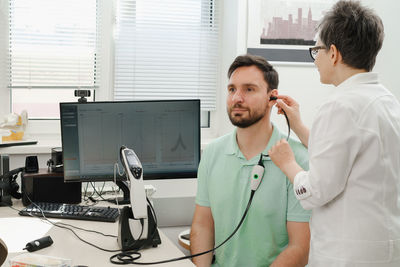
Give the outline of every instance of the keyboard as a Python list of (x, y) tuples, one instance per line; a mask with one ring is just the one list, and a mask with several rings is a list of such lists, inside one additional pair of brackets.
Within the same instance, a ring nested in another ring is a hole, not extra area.
[[(31, 204), (19, 212), (19, 215), (25, 216), (29, 216), (33, 215), (36, 216), (43, 217), (42, 210), (46, 218), (51, 218), (71, 219), (84, 220), (94, 221), (111, 222), (115, 222), (119, 216), (119, 212), (117, 208), (90, 206), (76, 205), (70, 204), (48, 203), (42, 203)], [(40, 209), (37, 207), (39, 205)]]

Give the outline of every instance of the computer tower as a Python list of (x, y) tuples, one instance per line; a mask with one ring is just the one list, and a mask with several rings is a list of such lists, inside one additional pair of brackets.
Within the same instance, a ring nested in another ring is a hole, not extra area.
[(81, 202), (82, 193), (81, 192), (81, 182), (72, 182), (64, 183), (64, 178), (63, 173), (50, 172), (46, 169), (39, 169), (39, 173), (27, 173), (23, 172), (21, 176), (22, 186), (22, 203), (26, 206), (32, 202), (30, 201), (37, 202), (61, 203), (72, 204), (77, 204)]

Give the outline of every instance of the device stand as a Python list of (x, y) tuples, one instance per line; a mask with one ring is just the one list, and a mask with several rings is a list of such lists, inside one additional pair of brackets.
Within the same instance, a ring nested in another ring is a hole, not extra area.
[(161, 242), (161, 241), (155, 221), (149, 205), (147, 205), (148, 221), (147, 219), (148, 225), (148, 234), (146, 239), (140, 239), (136, 240), (133, 236), (131, 230), (129, 220), (134, 219), (131, 207), (125, 206), (122, 210), (119, 218), (118, 241), (120, 247), (123, 251), (132, 250), (137, 250), (148, 247), (157, 247)]
[[(130, 190), (128, 185), (126, 181), (121, 181), (117, 180), (116, 183), (120, 189), (121, 189), (123, 193), (123, 197), (122, 198), (118, 198), (118, 204), (124, 205), (126, 204), (130, 204)], [(107, 200), (112, 203), (117, 204), (117, 200), (115, 199), (110, 199), (112, 200)]]

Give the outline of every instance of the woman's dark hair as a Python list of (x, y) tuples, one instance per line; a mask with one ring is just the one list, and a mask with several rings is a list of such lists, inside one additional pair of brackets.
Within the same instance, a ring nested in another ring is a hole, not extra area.
[(372, 9), (367, 8), (363, 6), (357, 1), (347, 1), (341, 0), (335, 4), (332, 8), (322, 19), (318, 27), (320, 41), (325, 45), (328, 51), (332, 44), (336, 46), (342, 57), (344, 63), (351, 67), (371, 71), (375, 64), (376, 57), (382, 46), (384, 35), (384, 27), (381, 20)]

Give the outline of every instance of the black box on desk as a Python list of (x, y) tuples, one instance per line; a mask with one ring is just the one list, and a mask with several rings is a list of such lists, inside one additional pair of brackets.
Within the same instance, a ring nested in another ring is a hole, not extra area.
[(72, 182), (64, 183), (64, 178), (63, 173), (50, 172), (46, 169), (39, 169), (39, 173), (27, 173), (23, 172), (21, 176), (22, 192), (22, 203), (26, 206), (30, 204), (28, 197), (34, 202), (42, 202), (59, 203), (76, 204), (81, 202), (82, 193), (81, 190), (81, 182)]
[(8, 171), (9, 173), (9, 156), (7, 155), (0, 155), (0, 176), (6, 174)]

